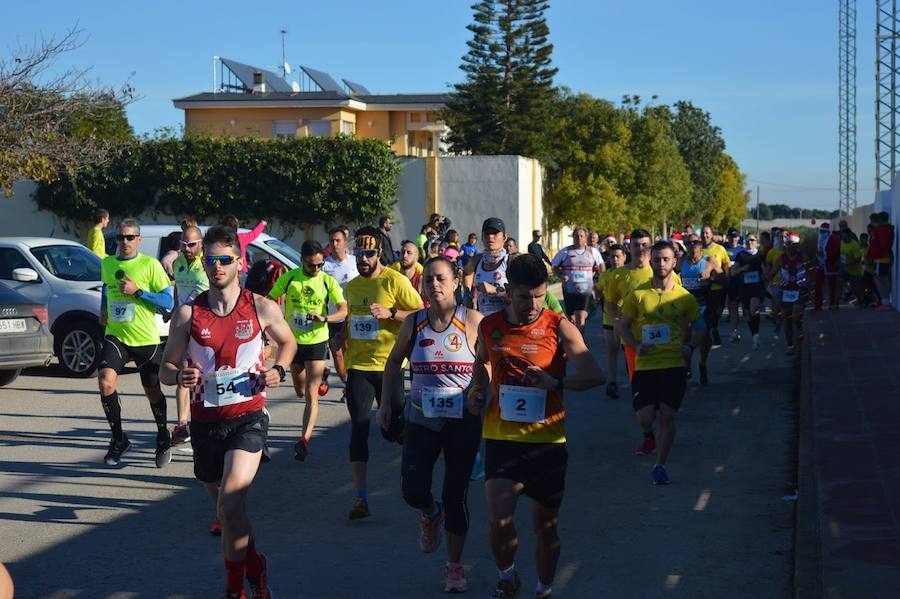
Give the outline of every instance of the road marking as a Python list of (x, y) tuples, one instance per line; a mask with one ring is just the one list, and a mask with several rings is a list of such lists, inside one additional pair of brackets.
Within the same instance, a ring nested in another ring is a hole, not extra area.
[(696, 503), (695, 502), (694, 511), (701, 511), (705, 510), (709, 502), (711, 495), (711, 491), (705, 488), (700, 494)]
[(673, 591), (678, 585), (682, 576), (678, 575), (672, 574), (667, 576), (664, 587), (666, 591)]

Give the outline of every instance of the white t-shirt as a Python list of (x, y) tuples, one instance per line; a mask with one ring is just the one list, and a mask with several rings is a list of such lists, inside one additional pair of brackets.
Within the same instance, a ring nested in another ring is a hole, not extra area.
[[(348, 282), (359, 275), (356, 262), (355, 256), (348, 252), (345, 260), (338, 260), (333, 254), (325, 258), (324, 262), (323, 271), (337, 280), (343, 290), (345, 290)], [(336, 309), (334, 305), (329, 304), (329, 314), (334, 313)]]
[(594, 282), (594, 273), (602, 262), (602, 256), (597, 249), (589, 246), (583, 249), (579, 249), (573, 246), (569, 246), (560, 250), (554, 257), (552, 261), (553, 266), (560, 269), (564, 275), (568, 277), (568, 281), (564, 285), (564, 290), (569, 293), (584, 294), (589, 294)]

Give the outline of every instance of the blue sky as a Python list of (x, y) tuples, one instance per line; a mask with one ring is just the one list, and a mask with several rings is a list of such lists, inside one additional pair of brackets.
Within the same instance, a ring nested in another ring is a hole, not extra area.
[[(727, 147), (748, 177), (748, 187), (761, 186), (761, 201), (831, 209), (837, 206), (837, 1), (814, 0), (737, 2), (717, 0), (623, 2), (619, 0), (552, 0), (548, 15), (558, 84), (615, 101), (630, 92), (668, 103), (684, 98), (709, 111), (715, 123), (722, 128)], [(0, 52), (7, 56), (17, 43), (29, 44), (36, 36), (57, 34), (77, 23), (85, 32), (85, 45), (62, 59), (58, 66), (92, 67), (91, 78), (112, 86), (130, 79), (142, 98), (128, 108), (129, 118), (138, 133), (182, 123), (183, 113), (172, 106), (173, 98), (211, 89), (211, 57), (216, 54), (259, 66), (273, 66), (281, 62), (280, 28), (288, 29), (287, 62), (311, 66), (367, 85), (374, 93), (442, 91), (460, 78), (459, 63), (469, 36), (470, 0), (345, 0), (341, 2), (173, 2), (135, 3), (71, 1), (6, 3), (0, 25)], [(858, 202), (871, 202), (874, 186), (874, 13), (871, 1), (858, 3)]]

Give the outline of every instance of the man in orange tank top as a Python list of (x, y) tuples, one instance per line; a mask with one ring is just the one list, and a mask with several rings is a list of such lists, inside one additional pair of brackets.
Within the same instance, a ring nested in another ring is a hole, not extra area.
[[(468, 400), (470, 411), (484, 414), (485, 470), (491, 545), (500, 578), (492, 598), (509, 599), (518, 595), (521, 583), (515, 571), (515, 556), (518, 540), (513, 521), (519, 495), (524, 494), (533, 500), (533, 521), (537, 539), (538, 597), (549, 597), (560, 552), (560, 541), (557, 533), (558, 515), (563, 496), (567, 459), (563, 389), (585, 390), (603, 384), (605, 380), (601, 368), (586, 346), (578, 328), (562, 316), (543, 307), (547, 290), (547, 272), (541, 261), (533, 255), (523, 254), (510, 261), (507, 273), (509, 304), (502, 310), (486, 317), (479, 327), (473, 385)], [(567, 361), (573, 364), (574, 374), (566, 375)]]

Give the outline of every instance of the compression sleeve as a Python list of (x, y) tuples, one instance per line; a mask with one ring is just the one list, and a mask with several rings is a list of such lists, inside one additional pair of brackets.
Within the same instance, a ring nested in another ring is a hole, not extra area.
[(101, 314), (105, 314), (107, 310), (107, 285), (103, 283), (101, 291)]
[(174, 306), (174, 293), (172, 287), (168, 287), (159, 292), (142, 291), (140, 298), (152, 304), (157, 307), (170, 312)]

